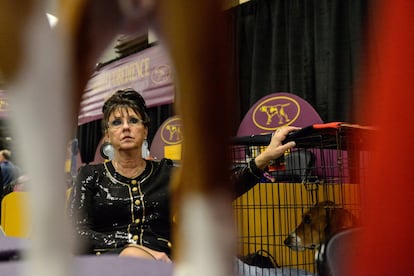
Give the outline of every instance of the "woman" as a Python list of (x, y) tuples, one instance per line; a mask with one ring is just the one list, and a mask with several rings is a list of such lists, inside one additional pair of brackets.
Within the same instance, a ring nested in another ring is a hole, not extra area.
[[(101, 164), (87, 165), (80, 168), (74, 188), (73, 200), (71, 206), (71, 213), (75, 220), (76, 233), (83, 239), (82, 245), (85, 253), (112, 253), (131, 256), (149, 258), (171, 262), (171, 224), (169, 179), (174, 168), (172, 160), (164, 159), (160, 161), (144, 160), (141, 156), (142, 145), (148, 134), (149, 117), (146, 111), (145, 101), (140, 94), (131, 89), (117, 91), (103, 105), (103, 118), (102, 123), (106, 142), (111, 143), (114, 149), (114, 155), (112, 160)], [(287, 127), (276, 132), (267, 148), (244, 168), (237, 172), (236, 195), (242, 194), (256, 184), (270, 160), (280, 157), (286, 150), (292, 148), (295, 144), (291, 142), (281, 145), (283, 140), (289, 132), (299, 128)]]

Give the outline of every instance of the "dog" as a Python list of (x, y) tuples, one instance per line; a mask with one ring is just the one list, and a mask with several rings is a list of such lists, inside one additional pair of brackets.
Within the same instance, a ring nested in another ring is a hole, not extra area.
[[(234, 120), (230, 114), (234, 114), (232, 101), (235, 97), (229, 68), (231, 64), (230, 37), (224, 22), (222, 1), (214, 0), (193, 1), (179, 0), (59, 0), (58, 23), (52, 33), (46, 21), (42, 0), (24, 0), (18, 1), (0, 0), (1, 14), (0, 34), (8, 39), (0, 40), (0, 68), (10, 85), (8, 90), (13, 111), (12, 126), (20, 152), (19, 159), (30, 175), (35, 187), (32, 192), (32, 221), (37, 222), (50, 222), (54, 224), (39, 223), (34, 226), (36, 240), (28, 255), (35, 264), (30, 272), (37, 275), (61, 275), (70, 270), (70, 258), (68, 250), (74, 242), (70, 240), (69, 228), (62, 215), (64, 198), (64, 164), (66, 143), (73, 137), (71, 132), (76, 126), (78, 109), (82, 94), (100, 56), (117, 34), (132, 34), (151, 25), (162, 43), (168, 50), (174, 65), (176, 81), (176, 110), (185, 126), (181, 167), (172, 184), (173, 196), (173, 212), (177, 214), (178, 222), (174, 230), (174, 251), (177, 275), (230, 275), (235, 238), (232, 228), (231, 189), (226, 176), (230, 161), (223, 153), (227, 151), (227, 146)], [(45, 157), (40, 163), (39, 156)]]
[(303, 251), (306, 249), (318, 249), (322, 243), (323, 243), (336, 232), (358, 225), (355, 215), (331, 201), (324, 201), (318, 203), (312, 207), (304, 214), (301, 222), (294, 231), (292, 231), (284, 241), (284, 244), (294, 251)]

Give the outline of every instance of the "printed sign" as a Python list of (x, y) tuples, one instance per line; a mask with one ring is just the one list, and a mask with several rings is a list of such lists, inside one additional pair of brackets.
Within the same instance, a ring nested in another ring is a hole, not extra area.
[(253, 105), (243, 119), (239, 127), (237, 136), (245, 136), (269, 133), (274, 131), (280, 127), (289, 125), (301, 127), (322, 123), (322, 120), (312, 106), (307, 102), (298, 96), (288, 93), (274, 93), (262, 98)]
[(145, 100), (148, 107), (174, 103), (173, 67), (166, 50), (160, 44), (152, 47), (131, 55), (109, 64), (94, 73), (89, 81), (82, 97), (78, 119), (78, 124), (81, 125), (102, 117), (102, 107), (105, 100), (118, 90), (128, 88), (132, 88), (139, 92)]
[(150, 148), (150, 154), (153, 158), (160, 159), (166, 157), (175, 160), (181, 160), (181, 145), (183, 138), (182, 133), (182, 122), (180, 116), (173, 116), (164, 121), (164, 123), (160, 126), (155, 135)]

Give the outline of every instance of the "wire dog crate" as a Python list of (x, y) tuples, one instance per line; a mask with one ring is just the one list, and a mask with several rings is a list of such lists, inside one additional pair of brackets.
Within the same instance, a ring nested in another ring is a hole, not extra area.
[[(313, 275), (318, 272), (315, 261), (316, 250), (326, 237), (328, 227), (334, 227), (334, 215), (339, 213), (339, 210), (346, 210), (353, 220), (351, 224), (359, 224), (362, 215), (361, 211), (363, 204), (362, 187), (365, 180), (365, 171), (369, 156), (369, 136), (373, 131), (359, 126), (336, 123), (316, 125), (307, 127), (287, 138), (296, 142), (296, 147), (273, 162), (258, 184), (233, 202), (238, 238), (238, 255), (240, 264), (237, 269), (240, 275)], [(254, 136), (234, 138), (232, 146), (233, 167), (242, 166), (255, 157), (270, 143), (271, 135), (256, 135)], [(317, 218), (314, 213), (311, 224), (308, 216), (311, 209), (315, 210), (316, 206), (322, 206), (320, 215), (324, 218)], [(312, 224), (312, 232), (303, 229)], [(353, 225), (341, 225), (348, 228)]]

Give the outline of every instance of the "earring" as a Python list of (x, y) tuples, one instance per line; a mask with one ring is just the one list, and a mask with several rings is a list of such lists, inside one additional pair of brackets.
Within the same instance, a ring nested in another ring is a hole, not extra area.
[(142, 158), (144, 158), (144, 159), (149, 157), (150, 156), (150, 152), (148, 148), (148, 143), (147, 138), (145, 138), (142, 145)]
[(109, 142), (105, 141), (101, 146), (100, 150), (101, 156), (105, 159), (112, 160), (114, 155), (114, 150), (112, 144)]

